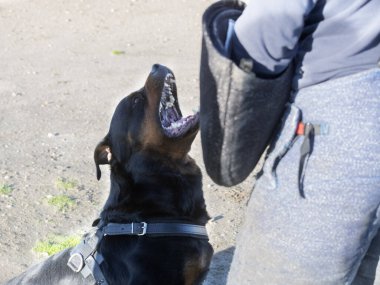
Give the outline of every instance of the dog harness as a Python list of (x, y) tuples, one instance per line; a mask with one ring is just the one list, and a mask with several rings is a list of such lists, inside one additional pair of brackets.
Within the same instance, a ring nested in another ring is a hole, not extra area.
[(90, 232), (86, 234), (82, 241), (75, 247), (73, 249), (67, 264), (74, 272), (81, 273), (84, 278), (87, 278), (91, 274), (95, 280), (95, 285), (109, 285), (102, 272), (100, 266), (104, 259), (102, 255), (97, 250), (102, 239), (106, 236), (122, 235), (143, 236), (149, 235), (152, 236), (181, 236), (205, 239), (209, 240), (205, 226), (183, 223), (172, 223), (168, 222), (162, 223), (156, 222), (152, 223), (140, 222), (135, 223), (126, 223), (128, 224), (110, 223), (100, 227), (94, 227)]

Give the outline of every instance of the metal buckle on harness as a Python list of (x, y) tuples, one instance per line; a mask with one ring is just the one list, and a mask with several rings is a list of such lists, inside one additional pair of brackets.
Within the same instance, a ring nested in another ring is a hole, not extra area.
[(137, 235), (142, 236), (146, 234), (147, 228), (147, 223), (145, 222), (140, 223), (142, 224), (142, 233), (141, 233)]
[(74, 272), (79, 273), (82, 269), (84, 266), (84, 261), (83, 256), (79, 253), (73, 253), (75, 254), (71, 255), (67, 263), (68, 267), (70, 267)]
[[(146, 222), (143, 222), (139, 223), (141, 226), (142, 231), (141, 233), (137, 233), (138, 236), (142, 236), (146, 234), (147, 228), (147, 224)], [(134, 224), (136, 223), (132, 223), (131, 226), (132, 226), (131, 229), (131, 233), (134, 234), (135, 234), (134, 229)]]

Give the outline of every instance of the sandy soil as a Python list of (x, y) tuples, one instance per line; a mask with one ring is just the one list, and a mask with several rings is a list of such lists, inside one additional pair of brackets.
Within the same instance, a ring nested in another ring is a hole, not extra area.
[[(201, 32), (201, 14), (213, 0), (113, 0), (107, 1), (91, 0), (33, 0), (0, 0), (0, 185), (11, 185), (11, 193), (0, 195), (0, 283), (44, 258), (31, 250), (36, 242), (52, 234), (81, 234), (87, 230), (103, 204), (109, 189), (107, 178), (97, 181), (92, 157), (95, 145), (105, 135), (114, 108), (122, 97), (142, 86), (152, 64), (159, 63), (169, 66), (176, 74), (181, 105), (184, 113), (188, 113), (199, 105), (199, 71)], [(235, 236), (242, 221), (244, 208), (253, 182), (253, 178), (236, 187), (227, 189), (215, 185), (204, 173), (204, 189), (209, 211), (212, 217), (208, 227), (216, 254), (206, 284), (213, 285), (224, 285), (233, 253)], [(75, 199), (76, 205), (70, 210), (63, 213), (47, 203), (48, 197), (65, 193)], [(191, 154), (203, 169), (199, 135), (193, 146)], [(73, 189), (64, 190), (55, 184), (60, 179), (73, 180), (77, 182)]]

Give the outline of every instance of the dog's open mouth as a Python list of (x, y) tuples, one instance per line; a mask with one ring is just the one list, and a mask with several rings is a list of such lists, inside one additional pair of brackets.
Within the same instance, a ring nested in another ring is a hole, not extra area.
[(173, 138), (177, 137), (181, 137), (185, 135), (196, 127), (198, 129), (199, 117), (199, 112), (194, 112), (196, 113), (183, 118), (178, 102), (177, 91), (175, 82), (174, 75), (170, 73), (168, 73), (165, 78), (164, 85), (163, 89), (161, 93), (161, 97), (159, 107), (159, 115), (163, 131), (166, 136)]

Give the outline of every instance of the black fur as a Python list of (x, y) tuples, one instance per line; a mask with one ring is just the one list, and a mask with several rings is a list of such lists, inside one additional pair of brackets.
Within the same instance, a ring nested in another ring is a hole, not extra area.
[[(110, 193), (100, 217), (102, 225), (109, 222), (118, 223), (164, 221), (180, 221), (201, 225), (205, 225), (209, 218), (206, 209), (202, 189), (202, 178), (200, 170), (193, 160), (187, 154), (198, 130), (198, 125), (181, 137), (169, 138), (162, 133), (158, 112), (158, 106), (165, 76), (171, 70), (155, 64), (144, 87), (123, 99), (117, 107), (113, 116), (108, 134), (98, 145), (95, 150), (95, 158), (98, 180), (101, 176), (100, 164), (111, 164), (111, 186)], [(190, 237), (106, 236), (101, 242), (98, 250), (104, 257), (101, 269), (109, 284), (114, 285), (122, 284), (139, 285), (184, 285), (201, 284), (207, 272), (213, 252), (211, 245), (205, 240)], [(72, 272), (66, 265), (69, 254), (69, 249), (50, 258), (10, 281), (6, 284), (55, 284), (93, 284), (93, 278), (84, 279), (81, 274)]]

